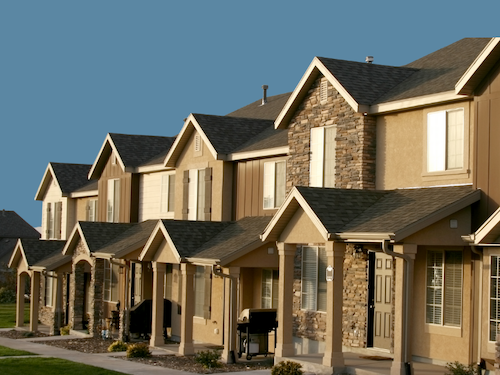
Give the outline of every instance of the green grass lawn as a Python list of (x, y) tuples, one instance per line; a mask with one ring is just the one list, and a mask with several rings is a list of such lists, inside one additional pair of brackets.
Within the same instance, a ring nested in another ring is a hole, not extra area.
[[(16, 321), (16, 304), (0, 304), (0, 328), (14, 328)], [(25, 303), (25, 307), (24, 320), (25, 324), (29, 323), (29, 303)]]
[(21, 356), (30, 355), (34, 355), (36, 354), (25, 351), (8, 348), (9, 347), (0, 346), (0, 357), (13, 356)]
[(68, 361), (56, 358), (4, 358), (0, 360), (0, 373), (3, 375), (33, 374), (38, 375), (57, 375), (61, 374), (82, 375), (86, 375), (90, 374), (95, 375), (117, 375), (121, 373), (83, 364)]

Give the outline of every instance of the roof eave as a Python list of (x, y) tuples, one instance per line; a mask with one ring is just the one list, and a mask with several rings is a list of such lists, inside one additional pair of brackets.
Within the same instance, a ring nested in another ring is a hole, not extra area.
[(270, 157), (287, 155), (289, 151), (289, 145), (285, 146), (258, 150), (255, 151), (239, 152), (228, 154), (227, 161), (236, 161), (250, 159)]
[(394, 233), (386, 232), (345, 232), (341, 233), (329, 233), (328, 239), (333, 241), (337, 239), (346, 242), (378, 242), (386, 240), (392, 240), (394, 236)]

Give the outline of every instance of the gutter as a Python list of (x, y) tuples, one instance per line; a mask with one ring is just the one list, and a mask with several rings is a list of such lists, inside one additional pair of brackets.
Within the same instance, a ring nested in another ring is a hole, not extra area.
[(404, 368), (405, 374), (411, 374), (411, 360), (409, 357), (409, 350), (408, 346), (409, 336), (409, 297), (410, 291), (409, 284), (411, 267), (410, 263), (412, 260), (410, 256), (403, 254), (394, 252), (388, 248), (389, 242), (390, 241), (384, 240), (381, 243), (383, 252), (388, 255), (394, 257), (399, 258), (403, 260), (406, 268), (404, 279), (405, 295), (403, 321), (403, 336), (404, 343), (403, 352)]
[[(230, 301), (229, 312), (230, 310), (229, 319), (229, 325), (228, 329), (230, 334), (228, 335), (229, 339), (227, 343), (228, 347), (228, 354), (227, 363), (235, 363), (236, 361), (235, 352), (235, 348), (232, 347), (233, 340), (232, 339), (234, 334), (233, 329), (235, 317), (233, 315), (233, 307), (235, 303), (233, 297), (236, 293), (236, 278), (228, 274), (222, 273), (221, 266), (217, 265), (213, 265), (212, 270), (213, 274), (221, 277), (229, 279), (230, 283)], [(225, 311), (225, 307), (224, 305), (223, 311)]]

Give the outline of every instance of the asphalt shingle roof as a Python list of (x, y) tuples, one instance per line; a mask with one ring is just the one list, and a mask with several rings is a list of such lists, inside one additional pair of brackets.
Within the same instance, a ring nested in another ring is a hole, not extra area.
[(446, 187), (411, 189), (403, 189), (383, 191), (297, 187), (298, 191), (303, 196), (329, 233), (395, 233), (458, 201), (475, 191), (470, 186), (453, 186)]
[(50, 162), (51, 165), (58, 183), (60, 187), (62, 192), (66, 194), (71, 193), (90, 184), (90, 182), (88, 179), (88, 175), (91, 165), (83, 164), (57, 163)]
[(227, 154), (233, 152), (246, 143), (250, 139), (255, 137), (264, 131), (273, 127), (273, 121), (260, 119), (210, 115), (198, 114), (193, 115), (212, 145), (218, 153)]
[(96, 222), (79, 222), (79, 224), (86, 242), (91, 252), (95, 252), (103, 248), (111, 241), (137, 224), (131, 223), (118, 223)]
[(47, 270), (52, 270), (58, 266), (69, 262), (73, 259), (71, 255), (63, 255), (61, 251), (56, 251), (39, 261), (34, 264), (34, 266), (44, 268)]
[(228, 116), (235, 117), (253, 118), (262, 119), (275, 120), (281, 111), (289, 97), (290, 97), (291, 93), (282, 94), (271, 96), (267, 98), (267, 103), (264, 105), (262, 105), (262, 98), (252, 103), (234, 111), (226, 115)]
[(23, 219), (14, 211), (0, 210), (0, 238), (40, 238), (40, 233), (30, 225)]
[(288, 146), (288, 129), (275, 129), (273, 125), (255, 136), (233, 151), (234, 152), (247, 152)]
[(126, 167), (137, 167), (147, 163), (148, 162), (159, 155), (166, 155), (175, 140), (175, 137), (148, 136), (142, 135), (131, 135), (114, 133), (110, 133), (110, 136), (113, 141), (122, 160)]
[(63, 248), (65, 244), (65, 241), (57, 240), (49, 240), (27, 239), (21, 239), (22, 244), (29, 267), (44, 259), (50, 256), (57, 254), (61, 254)]
[(129, 228), (119, 234), (115, 237), (111, 239), (107, 242), (105, 246), (98, 250), (99, 253), (105, 253), (109, 254), (114, 255), (118, 253), (122, 250), (129, 248), (133, 244), (144, 242), (145, 243), (150, 236), (158, 220), (148, 220), (143, 222), (134, 224)]

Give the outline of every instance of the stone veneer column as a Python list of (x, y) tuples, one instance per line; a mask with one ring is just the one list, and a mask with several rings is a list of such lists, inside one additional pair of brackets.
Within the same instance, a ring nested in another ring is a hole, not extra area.
[(343, 280), (344, 256), (346, 248), (346, 243), (330, 242), (325, 242), (325, 248), (328, 261), (328, 265), (333, 267), (334, 276), (332, 281), (327, 281), (327, 304), (326, 315), (327, 319), (326, 323), (325, 348), (323, 359), (323, 365), (335, 368), (344, 368), (344, 360), (342, 350), (342, 340), (343, 342), (342, 325), (343, 297)]
[(63, 316), (63, 274), (57, 273), (54, 279), (55, 283), (55, 297), (53, 305), (54, 307), (54, 316), (53, 323), (51, 329), (51, 335), (59, 335), (61, 326), (62, 326)]
[(153, 285), (152, 308), (152, 322), (150, 344), (152, 346), (157, 346), (164, 345), (163, 327), (164, 309), (164, 284), (166, 269), (166, 263), (152, 262), (153, 274)]
[[(417, 250), (417, 244), (403, 244), (399, 245), (394, 245), (394, 252), (403, 254), (409, 257), (410, 261), (406, 261), (396, 256), (396, 273), (394, 289), (395, 293), (394, 331), (394, 358), (390, 374), (393, 375), (401, 375), (406, 374), (405, 367), (405, 361), (412, 364), (411, 332), (405, 332), (405, 323), (407, 318), (410, 323), (412, 321), (413, 285), (413, 281), (414, 261)], [(405, 279), (407, 279), (409, 284), (407, 289), (405, 286)], [(406, 298), (409, 304), (406, 307)]]
[(104, 259), (96, 258), (93, 263), (91, 270), (90, 290), (88, 303), (90, 303), (90, 314), (88, 326), (89, 334), (95, 337), (101, 334), (100, 329), (103, 318), (104, 302), (103, 296), (104, 288)]
[(237, 317), (237, 285), (240, 274), (240, 267), (229, 267), (229, 274), (230, 278), (224, 278), (225, 287), (224, 289), (229, 292), (224, 294), (224, 306), (226, 306), (224, 313), (224, 348), (221, 355), (221, 358), (224, 363), (233, 363), (236, 347)]
[(16, 327), (24, 327), (24, 305), (25, 285), (26, 275), (23, 273), (17, 275), (17, 283), (16, 306)]
[(32, 271), (31, 280), (31, 294), (30, 317), (30, 331), (34, 332), (38, 330), (38, 316), (40, 301), (40, 291), (41, 285), (40, 280), (40, 272), (36, 272)]
[(179, 355), (190, 355), (194, 354), (193, 335), (194, 295), (193, 294), (194, 288), (194, 282), (195, 266), (185, 263), (181, 263), (182, 283), (181, 308), (181, 328), (180, 326), (181, 336), (179, 351)]
[(293, 320), (292, 316), (293, 310), (293, 293), (294, 271), (294, 260), (296, 249), (296, 245), (279, 242), (277, 245), (279, 257), (279, 291), (278, 312), (277, 345), (275, 351), (275, 362), (278, 362), (280, 358), (294, 356), (295, 352), (293, 342)]

